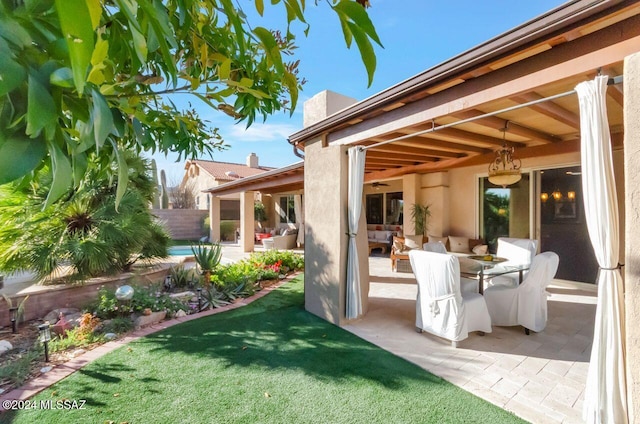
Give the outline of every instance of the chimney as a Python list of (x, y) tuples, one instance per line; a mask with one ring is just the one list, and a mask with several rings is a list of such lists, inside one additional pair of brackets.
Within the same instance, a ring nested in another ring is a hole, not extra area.
[(337, 93), (328, 90), (324, 90), (303, 103), (303, 127), (305, 128), (323, 120), (329, 116), (358, 102), (356, 99)]
[(258, 156), (254, 153), (250, 153), (246, 160), (246, 165), (251, 168), (258, 168), (259, 166), (259, 161)]

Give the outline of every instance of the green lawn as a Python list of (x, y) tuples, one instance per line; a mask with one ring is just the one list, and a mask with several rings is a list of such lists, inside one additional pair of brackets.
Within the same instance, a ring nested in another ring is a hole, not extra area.
[(517, 417), (359, 338), (304, 311), (303, 306), (303, 282), (299, 278), (246, 307), (188, 322), (138, 340), (101, 358), (37, 396), (36, 400), (86, 400), (85, 410), (32, 410), (0, 415), (0, 422), (29, 423), (196, 423), (503, 423), (523, 422)]

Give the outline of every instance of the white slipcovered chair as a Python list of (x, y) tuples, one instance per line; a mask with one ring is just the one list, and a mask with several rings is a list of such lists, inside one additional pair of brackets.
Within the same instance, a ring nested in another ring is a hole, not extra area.
[(422, 250), (412, 250), (408, 252), (412, 269), (416, 278), (418, 286), (418, 293), (416, 301), (416, 326), (419, 331), (425, 331), (452, 341), (452, 346), (456, 347), (458, 342), (467, 338), (470, 331), (492, 332), (491, 321), (484, 298), (479, 293), (466, 293), (460, 291), (460, 271), (458, 259), (455, 255), (430, 252)]
[[(460, 277), (460, 284), (462, 293), (479, 293), (479, 288), (478, 281), (468, 278)], [(444, 244), (438, 241), (439, 242), (428, 242), (423, 244), (423, 250), (431, 252), (446, 254), (448, 253)]]
[[(537, 252), (537, 240), (517, 238), (499, 237), (496, 256), (502, 258), (507, 258), (506, 262), (500, 264), (504, 266), (515, 265), (530, 264)], [(487, 282), (488, 286), (499, 285), (506, 285), (516, 287), (519, 282), (519, 278), (518, 274), (513, 274), (494, 277)], [(523, 281), (527, 275), (527, 271), (523, 272)]]
[(446, 248), (444, 244), (440, 242), (428, 242), (423, 244), (423, 250), (426, 251), (445, 254), (447, 253)]
[(543, 330), (546, 326), (547, 318), (547, 298), (548, 294), (545, 290), (556, 274), (559, 262), (559, 256), (553, 252), (544, 252), (534, 257), (528, 275), (519, 286), (494, 285), (485, 289), (484, 296), (491, 318), (493, 325), (506, 326), (523, 325), (526, 335), (531, 330), (538, 332)]

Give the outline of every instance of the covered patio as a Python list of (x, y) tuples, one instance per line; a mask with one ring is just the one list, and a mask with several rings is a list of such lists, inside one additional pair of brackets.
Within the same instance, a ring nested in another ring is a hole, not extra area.
[[(637, 149), (640, 94), (640, 3), (625, 1), (600, 2), (583, 0), (567, 3), (535, 19), (375, 95), (331, 114), (319, 115), (317, 110), (330, 110), (331, 95), (324, 95), (311, 116), (321, 117), (290, 137), (291, 144), (305, 151), (305, 298), (308, 311), (338, 325), (356, 328), (382, 309), (376, 293), (381, 287), (369, 274), (366, 213), (360, 213), (359, 198), (363, 193), (348, 175), (358, 169), (364, 183), (401, 184), (404, 205), (431, 203), (434, 236), (456, 235), (471, 238), (484, 238), (481, 197), (489, 166), (501, 144), (514, 148), (528, 182), (515, 208), (524, 216), (520, 237), (541, 240), (542, 203), (541, 174), (547, 170), (580, 166), (583, 159), (580, 108), (574, 89), (581, 82), (593, 80), (596, 75), (615, 76), (606, 93), (608, 129), (615, 182), (611, 190), (618, 198), (614, 220), (621, 225), (607, 248), (620, 251), (626, 285), (620, 295), (627, 320), (637, 318), (639, 298), (637, 282), (638, 207), (637, 201), (638, 165), (631, 159)], [(613, 398), (621, 401), (619, 407), (595, 405), (590, 418), (596, 422), (612, 421), (604, 410), (615, 411), (617, 417), (634, 420), (633, 403), (627, 409), (625, 398), (638, 399), (638, 330), (624, 325), (624, 318), (620, 324), (622, 338), (608, 344), (610, 351), (623, 352), (610, 376), (622, 371), (622, 383), (606, 395), (600, 390), (598, 400), (603, 405)], [(578, 224), (578, 212), (555, 210), (556, 221), (571, 218)], [(559, 337), (568, 343), (574, 336), (546, 330), (537, 335)], [(414, 225), (405, 213), (402, 227), (405, 234), (415, 234)], [(583, 256), (585, 243), (574, 239), (575, 256)], [(600, 271), (618, 272), (616, 266), (599, 264)], [(572, 329), (571, 318), (561, 314), (560, 322)], [(559, 309), (571, 311), (573, 302), (564, 302)], [(367, 155), (346, 155), (355, 147)], [(519, 348), (503, 340), (504, 350)], [(595, 322), (610, 322), (610, 316), (600, 316)], [(574, 333), (589, 337), (581, 328)], [(433, 349), (426, 349), (425, 357), (432, 355)], [(349, 192), (357, 193), (349, 203)], [(342, 105), (345, 98), (335, 95)]]

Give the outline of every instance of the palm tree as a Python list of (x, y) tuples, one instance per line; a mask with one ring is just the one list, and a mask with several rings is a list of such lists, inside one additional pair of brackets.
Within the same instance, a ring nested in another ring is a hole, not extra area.
[(41, 209), (51, 185), (51, 173), (46, 169), (41, 170), (34, 182), (27, 186), (16, 183), (0, 187), (0, 269), (10, 272), (22, 270), (33, 270), (42, 278), (56, 278), (64, 266), (69, 269), (68, 279), (73, 280), (130, 270), (131, 266), (139, 260), (166, 257), (170, 238), (162, 226), (156, 222), (148, 207), (152, 200), (156, 189), (149, 173), (149, 162), (131, 153), (125, 156), (130, 173), (127, 189), (116, 208), (116, 168), (103, 165), (95, 160), (88, 163), (85, 177), (76, 189), (70, 191), (46, 210)]

